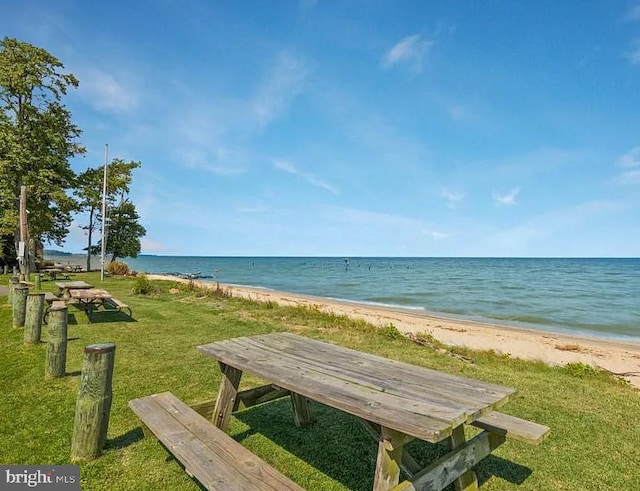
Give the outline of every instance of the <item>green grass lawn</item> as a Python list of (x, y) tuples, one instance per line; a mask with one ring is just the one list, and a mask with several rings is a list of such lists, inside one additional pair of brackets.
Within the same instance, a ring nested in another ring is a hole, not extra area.
[[(217, 363), (196, 351), (195, 346), (232, 337), (280, 331), (292, 332), (419, 365), (517, 388), (518, 394), (502, 408), (503, 412), (551, 426), (551, 435), (538, 447), (508, 440), (477, 468), (482, 490), (640, 490), (640, 392), (602, 373), (579, 366), (556, 368), (486, 352), (458, 351), (473, 359), (475, 364), (411, 342), (392, 328), (378, 329), (363, 322), (320, 313), (312, 309), (286, 307), (218, 296), (183, 287), (170, 294), (171, 282), (154, 282), (160, 292), (145, 296), (132, 294), (134, 279), (110, 278), (101, 284), (97, 273), (77, 274), (73, 279), (98, 284), (132, 307), (134, 320), (120, 313), (97, 313), (90, 325), (84, 313), (69, 306), (68, 377), (45, 380), (46, 343), (24, 347), (22, 330), (12, 328), (11, 309), (4, 298), (0, 299), (0, 464), (69, 464), (73, 420), (84, 345), (113, 341), (117, 346), (113, 386), (113, 398), (106, 450), (100, 458), (80, 466), (83, 490), (194, 490), (201, 489), (154, 439), (143, 439), (140, 424), (127, 406), (128, 400), (168, 390), (188, 404), (214, 399), (220, 379)], [(318, 422), (306, 430), (294, 428), (290, 403), (285, 398), (235, 414), (228, 430), (238, 441), (308, 490), (371, 490), (377, 445), (353, 417), (318, 404), (313, 406)], [(412, 441), (408, 448), (423, 463), (444, 452), (444, 446)], [(265, 383), (247, 376), (241, 388)], [(54, 291), (54, 282), (43, 282), (43, 289)]]

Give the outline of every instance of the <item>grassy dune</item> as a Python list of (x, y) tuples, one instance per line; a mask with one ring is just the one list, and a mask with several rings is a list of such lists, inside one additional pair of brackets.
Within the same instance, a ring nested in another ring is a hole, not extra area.
[[(197, 345), (232, 337), (279, 331), (289, 331), (403, 361), (518, 388), (518, 393), (502, 411), (551, 426), (551, 436), (539, 446), (509, 441), (478, 467), (483, 490), (640, 490), (640, 424), (640, 392), (600, 372), (581, 365), (559, 368), (517, 360), (490, 352), (456, 351), (474, 360), (474, 364), (443, 351), (419, 345), (403, 337), (393, 328), (378, 329), (360, 321), (320, 313), (312, 309), (285, 307), (220, 296), (167, 282), (154, 283), (159, 292), (144, 296), (132, 294), (133, 279), (109, 278), (101, 285), (133, 308), (134, 322), (121, 313), (97, 313), (91, 325), (83, 313), (70, 306), (67, 377), (46, 381), (44, 377), (46, 345), (23, 347), (21, 330), (11, 328), (11, 310), (3, 298), (0, 302), (0, 462), (7, 464), (68, 464), (75, 405), (84, 345), (110, 341), (117, 344), (112, 406), (107, 447), (102, 457), (81, 467), (82, 487), (86, 490), (111, 490), (200, 489), (158, 443), (142, 437), (141, 427), (126, 403), (133, 398), (169, 390), (188, 404), (214, 398), (219, 382), (218, 365), (195, 350)], [(238, 441), (302, 486), (311, 490), (371, 490), (377, 445), (353, 417), (315, 403), (314, 407), (319, 422), (304, 431), (294, 428), (289, 401), (279, 400), (236, 414), (229, 430)], [(444, 452), (444, 446), (414, 441), (408, 448), (423, 463)], [(98, 273), (76, 274), (74, 279), (99, 284)], [(243, 380), (243, 388), (264, 383), (249, 376)], [(51, 292), (56, 288), (52, 282), (43, 282), (43, 288)]]

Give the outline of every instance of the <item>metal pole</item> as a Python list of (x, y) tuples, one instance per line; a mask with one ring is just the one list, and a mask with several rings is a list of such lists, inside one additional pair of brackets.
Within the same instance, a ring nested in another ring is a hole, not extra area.
[(105, 161), (104, 166), (103, 189), (102, 216), (102, 229), (101, 252), (101, 281), (104, 281), (105, 263), (106, 237), (105, 231), (106, 229), (106, 205), (107, 183), (108, 154), (108, 144), (105, 144)]

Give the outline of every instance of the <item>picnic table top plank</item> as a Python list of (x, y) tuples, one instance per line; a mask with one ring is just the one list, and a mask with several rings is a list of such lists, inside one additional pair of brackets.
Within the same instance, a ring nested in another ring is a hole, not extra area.
[(112, 295), (107, 291), (102, 289), (90, 288), (85, 288), (83, 289), (69, 289), (69, 294), (71, 298), (82, 300), (91, 299), (111, 299)]
[(63, 281), (61, 282), (56, 282), (55, 285), (59, 288), (63, 290), (82, 289), (89, 289), (94, 287), (84, 281)]
[(444, 403), (457, 404), (469, 408), (479, 406), (485, 408), (487, 403), (496, 408), (495, 398), (500, 398), (500, 403), (504, 403), (515, 390), (510, 388), (480, 381), (461, 377), (390, 359), (385, 359), (384, 373), (380, 373), (380, 361), (381, 357), (311, 339), (302, 341), (286, 332), (283, 336), (275, 337), (270, 335), (245, 338), (276, 349), (282, 353), (290, 353), (298, 356), (304, 354), (306, 363), (316, 363), (320, 369), (331, 370), (356, 378), (360, 382), (373, 384), (388, 392), (415, 396), (417, 391), (430, 400), (442, 398)]
[(291, 363), (311, 371), (315, 371), (342, 381), (347, 384), (358, 386), (383, 394), (388, 399), (392, 399), (395, 404), (409, 404), (415, 410), (431, 411), (432, 417), (453, 423), (471, 421), (486, 411), (486, 404), (467, 398), (461, 401), (452, 394), (447, 394), (415, 384), (411, 384), (404, 378), (402, 373), (395, 374), (390, 370), (380, 371), (379, 367), (373, 367), (371, 362), (367, 362), (365, 367), (355, 364), (343, 366), (334, 359), (329, 359), (327, 353), (297, 351), (291, 352), (261, 345), (261, 341), (243, 337), (238, 343), (253, 345), (250, 349), (255, 349), (255, 355), (264, 350), (266, 358), (277, 357), (282, 361), (286, 359)]
[[(221, 347), (213, 354), (207, 350), (207, 345), (198, 347), (203, 353), (211, 355), (218, 360), (289, 390), (370, 421), (386, 426), (396, 427), (410, 435), (433, 442), (446, 438), (452, 431), (451, 424), (447, 421), (413, 411), (405, 406), (398, 405), (398, 400), (377, 391), (361, 387), (355, 384), (347, 384), (336, 378), (313, 371), (303, 370), (297, 365), (285, 362), (274, 364), (267, 361), (265, 355), (255, 359), (250, 352), (245, 356), (232, 346)], [(452, 416), (463, 422), (464, 418), (458, 414)]]
[(428, 441), (439, 441), (450, 435), (453, 428), (465, 422), (471, 422), (503, 402), (513, 393), (513, 389), (464, 378), (372, 355), (287, 333), (231, 339), (197, 347), (201, 351), (218, 360), (312, 399), (382, 425)]

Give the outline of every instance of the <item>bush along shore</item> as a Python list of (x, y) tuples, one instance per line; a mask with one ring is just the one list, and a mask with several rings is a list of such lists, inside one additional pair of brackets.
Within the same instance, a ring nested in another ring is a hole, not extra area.
[[(392, 324), (382, 328), (345, 316), (322, 312), (313, 306), (284, 306), (234, 297), (224, 287), (211, 290), (200, 289), (193, 282), (151, 281), (145, 278), (111, 276), (101, 283), (97, 273), (80, 273), (72, 277), (105, 289), (132, 307), (133, 318), (118, 312), (96, 312), (90, 324), (84, 312), (69, 305), (66, 376), (45, 379), (47, 327), (43, 326), (43, 342), (36, 345), (24, 345), (22, 328), (12, 328), (12, 308), (4, 300), (0, 304), (0, 371), (3, 380), (0, 395), (0, 462), (7, 464), (70, 464), (73, 426), (85, 346), (107, 343), (116, 344), (112, 402), (106, 443), (101, 457), (81, 464), (81, 485), (84, 490), (201, 489), (154, 439), (144, 439), (140, 423), (127, 405), (129, 400), (169, 390), (189, 405), (214, 398), (220, 381), (218, 366), (194, 348), (199, 345), (234, 337), (281, 331), (287, 331), (418, 365), (516, 388), (518, 392), (502, 411), (552, 427), (550, 436), (537, 447), (509, 440), (480, 465), (477, 471), (483, 490), (600, 490), (639, 489), (640, 475), (640, 426), (633, 423), (633, 415), (640, 414), (640, 397), (637, 389), (603, 371), (577, 362), (560, 368), (489, 352), (442, 346), (426, 334), (405, 337)], [(293, 426), (291, 405), (285, 399), (260, 405), (234, 415), (228, 431), (237, 441), (304, 488), (311, 490), (371, 490), (377, 449), (375, 443), (355, 418), (313, 402), (318, 422), (302, 431)], [(447, 452), (446, 445), (412, 441), (407, 448), (423, 464)], [(243, 387), (262, 385), (264, 381), (245, 375)], [(42, 291), (54, 292), (56, 283), (43, 280)]]

